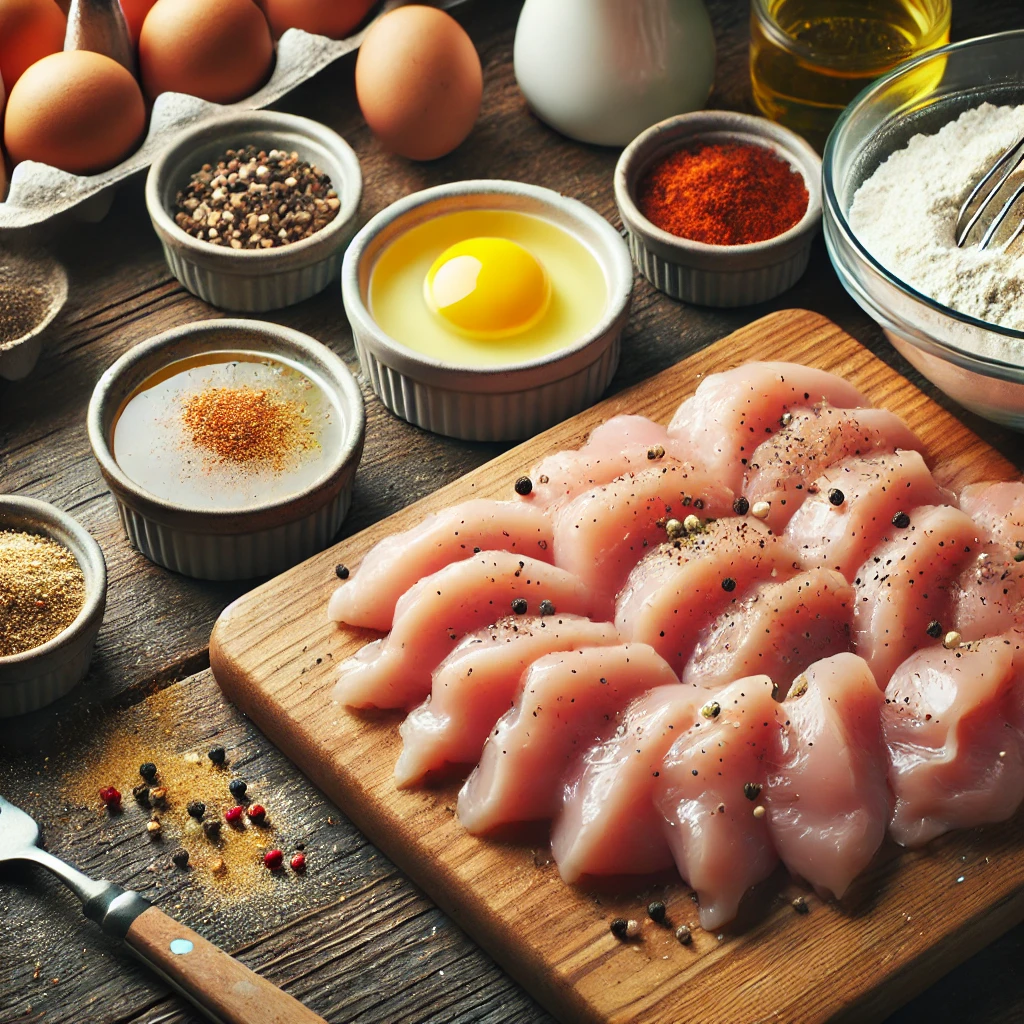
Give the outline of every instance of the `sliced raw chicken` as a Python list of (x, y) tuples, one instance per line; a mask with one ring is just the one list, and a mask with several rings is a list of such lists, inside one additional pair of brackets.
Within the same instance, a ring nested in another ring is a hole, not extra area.
[(785, 527), (785, 537), (796, 551), (801, 565), (808, 569), (818, 567), (834, 569), (851, 578), (877, 545), (894, 534), (893, 518), (923, 505), (957, 504), (953, 494), (937, 484), (920, 454), (914, 450), (845, 459), (831, 467), (807, 487), (807, 496)]
[(742, 485), (743, 468), (756, 447), (779, 427), (781, 419), (787, 412), (825, 402), (840, 408), (854, 408), (869, 405), (864, 395), (843, 379), (821, 370), (786, 362), (750, 362), (731, 370), (710, 375), (701, 382), (694, 395), (680, 406), (669, 425), (668, 434), (690, 446), (688, 458), (703, 466), (737, 493)]
[(752, 507), (761, 501), (770, 505), (766, 521), (776, 532), (782, 532), (793, 514), (802, 504), (811, 485), (825, 470), (846, 459), (878, 452), (893, 452), (898, 449), (919, 450), (921, 442), (899, 417), (885, 409), (840, 409), (820, 405), (794, 414), (791, 421), (758, 446), (751, 456), (745, 479), (743, 492)]
[(1010, 634), (964, 645), (953, 651), (936, 646), (919, 652), (898, 668), (886, 691), (882, 714), (883, 732), (891, 757), (890, 782), (897, 801), (889, 832), (903, 846), (920, 846), (949, 830), (1006, 820), (1013, 815), (1024, 796), (1024, 754), (1020, 730), (1011, 726), (1016, 687), (1021, 687), (1021, 634)]
[(881, 731), (880, 711), (884, 697), (864, 660), (846, 652), (813, 664), (797, 681), (781, 708), (780, 753), (768, 772), (764, 796), (772, 842), (787, 868), (825, 894), (841, 898), (853, 879), (868, 866), (883, 841), (893, 805), (887, 782), (888, 758)]
[(852, 587), (841, 574), (830, 570), (811, 570), (784, 581), (760, 584), (717, 619), (702, 635), (684, 672), (683, 682), (719, 689), (739, 677), (762, 673), (769, 676), (777, 686), (780, 699), (785, 696), (794, 678), (820, 659), (849, 650), (854, 594)]
[(909, 515), (910, 525), (879, 546), (859, 570), (855, 579), (856, 597), (853, 633), (854, 650), (867, 661), (880, 686), (886, 685), (898, 666), (919, 648), (939, 643), (927, 631), (931, 622), (939, 623), (934, 631), (940, 635), (949, 626), (956, 579), (965, 566), (976, 558), (979, 545), (978, 530), (972, 520), (960, 510), (947, 506), (922, 506)]
[(767, 764), (777, 759), (779, 707), (772, 698), (773, 683), (766, 675), (737, 680), (715, 696), (716, 703), (703, 706), (695, 724), (672, 745), (655, 781), (654, 800), (664, 819), (664, 830), (680, 874), (699, 895), (699, 920), (704, 929), (716, 929), (733, 919), (747, 890), (770, 875), (778, 860), (768, 832), (767, 816), (755, 817), (759, 791), (766, 779)]
[(447, 764), (474, 764), (479, 760), (485, 740), (499, 718), (514, 705), (522, 674), (533, 661), (553, 652), (616, 644), (621, 640), (613, 624), (594, 622), (577, 616), (556, 614), (544, 617), (510, 617), (466, 636), (433, 673), (430, 698), (409, 713), (400, 728), (404, 746), (395, 768), (396, 783), (402, 788), (416, 783), (428, 773), (442, 768)]
[(544, 510), (517, 502), (474, 499), (428, 516), (416, 527), (383, 539), (369, 551), (353, 577), (337, 588), (329, 604), (328, 615), (331, 620), (384, 631), (391, 628), (396, 604), (403, 593), (424, 577), (482, 550), (506, 551), (551, 563), (553, 554), (552, 525)]
[(537, 560), (492, 550), (452, 564), (418, 582), (400, 598), (396, 608), (393, 629), (385, 639), (371, 642), (342, 664), (334, 696), (340, 703), (355, 707), (404, 708), (421, 702), (431, 690), (431, 673), (451, 651), (463, 635), (508, 615), (514, 601), (526, 603), (520, 613), (539, 615), (541, 601), (550, 601), (557, 613), (589, 615), (594, 600), (590, 589), (572, 574)]
[(534, 467), (530, 474), (534, 490), (521, 500), (548, 507), (566, 503), (580, 493), (608, 483), (629, 472), (637, 472), (660, 459), (659, 448), (664, 452), (672, 443), (664, 426), (642, 416), (623, 415), (614, 417), (594, 429), (587, 441), (581, 448), (560, 451), (546, 457)]
[(961, 494), (960, 507), (988, 531), (994, 541), (1000, 544), (1011, 554), (1024, 550), (1024, 481), (985, 483), (968, 486)]
[(676, 684), (655, 688), (629, 705), (614, 736), (590, 749), (564, 789), (564, 803), (552, 827), (551, 850), (563, 880), (572, 883), (585, 876), (647, 875), (672, 867), (673, 859), (664, 831), (662, 817), (653, 804), (652, 794), (663, 761), (673, 742), (701, 720), (698, 711), (709, 695), (691, 686)]
[(480, 762), (458, 795), (458, 818), (471, 833), (483, 833), (513, 823), (554, 817), (561, 803), (564, 781), (586, 751), (613, 732), (621, 712), (631, 700), (652, 688), (677, 682), (671, 668), (647, 645), (627, 644), (547, 655), (532, 664), (524, 678), (523, 689), (514, 708), (500, 719), (486, 742)]
[(555, 563), (577, 575), (593, 589), (599, 602), (598, 613), (611, 615), (616, 594), (625, 582), (629, 573), (649, 548), (664, 540), (666, 521), (672, 518), (683, 519), (689, 514), (714, 518), (732, 515), (733, 493), (700, 470), (666, 456), (656, 467), (622, 477), (609, 484), (581, 494), (555, 514)]
[(785, 580), (797, 571), (793, 551), (760, 522), (750, 517), (731, 517), (708, 523), (704, 529), (654, 549), (637, 564), (617, 598), (615, 622), (623, 637), (652, 645), (681, 675), (695, 648), (700, 632), (738, 600), (756, 583), (773, 579)]

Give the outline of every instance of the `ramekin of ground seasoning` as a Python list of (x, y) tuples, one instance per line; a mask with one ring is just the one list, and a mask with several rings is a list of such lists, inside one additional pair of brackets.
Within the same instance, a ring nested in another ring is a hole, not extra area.
[(172, 272), (188, 289), (211, 304), (225, 309), (254, 312), (279, 308), (310, 298), (337, 278), (344, 249), (353, 234), (362, 190), (361, 172), (355, 152), (335, 132), (312, 120), (278, 112), (257, 111), (225, 115), (183, 132), (151, 166), (146, 187), (147, 208)]
[(41, 352), (43, 333), (64, 306), (68, 291), (68, 279), (63, 266), (43, 249), (9, 250), (0, 248), (0, 379), (19, 380), (27, 376), (35, 366)]
[(25, 498), (0, 495), (0, 718), (24, 713), (48, 705), (74, 687), (85, 674), (105, 608), (106, 574), (102, 552), (89, 534), (74, 520), (47, 503)]
[(792, 132), (762, 118), (725, 111), (706, 111), (670, 119), (643, 132), (621, 155), (615, 174), (616, 199), (636, 266), (653, 285), (675, 299), (715, 306), (738, 306), (764, 301), (791, 287), (805, 271), (821, 217), (821, 160), (810, 146)]

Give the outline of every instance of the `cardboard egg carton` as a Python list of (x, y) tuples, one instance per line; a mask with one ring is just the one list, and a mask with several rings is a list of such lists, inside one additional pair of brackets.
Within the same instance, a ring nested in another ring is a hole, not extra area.
[[(99, 222), (109, 210), (118, 184), (132, 175), (145, 170), (178, 132), (230, 111), (247, 111), (267, 107), (335, 61), (358, 48), (368, 28), (344, 40), (335, 40), (294, 29), (287, 30), (278, 42), (273, 74), (260, 90), (236, 103), (223, 106), (180, 93), (163, 93), (154, 102), (145, 141), (131, 156), (111, 169), (95, 175), (74, 175), (35, 161), (24, 161), (14, 168), (6, 201), (0, 204), (0, 239), (15, 241), (40, 241), (48, 238), (66, 221)], [(466, 0), (433, 0), (434, 6), (451, 10)], [(390, 0), (383, 5), (378, 15), (402, 4), (401, 0)]]

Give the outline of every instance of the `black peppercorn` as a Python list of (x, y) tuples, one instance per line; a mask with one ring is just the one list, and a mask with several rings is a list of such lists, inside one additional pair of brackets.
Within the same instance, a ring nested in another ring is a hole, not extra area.
[(514, 599), (511, 603), (512, 610), (517, 615), (525, 615), (528, 609), (528, 601), (524, 598), (520, 597)]
[(802, 895), (793, 900), (791, 905), (795, 911), (799, 914), (805, 915), (809, 913), (810, 907), (806, 900)]
[(891, 521), (894, 526), (900, 529), (906, 529), (910, 524), (910, 517), (906, 512), (900, 511), (893, 516)]
[(725, 577), (721, 583), (722, 589), (727, 592), (733, 592), (736, 588), (737, 585), (735, 580), (730, 577)]
[(146, 781), (153, 781), (157, 774), (157, 768), (155, 764), (151, 762), (147, 762), (140, 765), (139, 769), (139, 773)]
[(336, 565), (335, 570), (336, 576), (340, 579), (345, 580), (349, 578), (350, 570), (343, 564), (340, 563)]
[(231, 780), (228, 787), (230, 792), (235, 798), (240, 800), (244, 797), (247, 790), (247, 784), (244, 780), (235, 778)]
[(754, 801), (758, 798), (762, 790), (762, 784), (755, 782), (746, 782), (743, 787), (745, 797), (749, 800)]
[(206, 810), (206, 806), (202, 801), (194, 800), (187, 805), (187, 812), (190, 817), (200, 820), (204, 817)]
[(675, 933), (677, 940), (683, 945), (690, 945), (692, 941), (692, 935), (691, 930), (688, 926), (684, 924), (677, 929)]
[(144, 807), (148, 807), (151, 805), (149, 788), (147, 784), (143, 783), (133, 788), (132, 793), (133, 797), (137, 803)]
[(734, 499), (733, 506), (734, 513), (740, 516), (745, 516), (748, 512), (750, 507), (748, 499), (742, 496)]
[(172, 861), (175, 866), (181, 869), (187, 868), (189, 862), (190, 856), (187, 850), (183, 849), (179, 849), (172, 854)]
[(527, 496), (532, 492), (533, 488), (532, 480), (526, 476), (521, 476), (515, 481), (514, 488), (515, 492), (521, 496)]
[(647, 910), (649, 917), (654, 921), (658, 923), (664, 923), (666, 919), (666, 907), (663, 901), (654, 901), (648, 905)]
[(926, 628), (926, 632), (930, 636), (937, 639), (943, 635), (943, 629), (941, 623), (937, 620), (932, 620)]
[(539, 607), (539, 612), (542, 617), (555, 614), (556, 609), (553, 603), (549, 600), (542, 600)]
[(620, 917), (612, 920), (610, 924), (610, 931), (617, 939), (625, 939), (627, 934), (628, 923), (626, 919)]
[(211, 762), (217, 765), (223, 765), (226, 760), (226, 752), (224, 747), (219, 746), (210, 749), (208, 752), (208, 757)]
[(203, 831), (207, 838), (215, 842), (220, 836), (221, 830), (221, 821), (215, 818), (211, 818), (203, 821), (202, 825)]
[(830, 504), (837, 507), (842, 505), (845, 501), (845, 495), (839, 488), (830, 488), (827, 496)]

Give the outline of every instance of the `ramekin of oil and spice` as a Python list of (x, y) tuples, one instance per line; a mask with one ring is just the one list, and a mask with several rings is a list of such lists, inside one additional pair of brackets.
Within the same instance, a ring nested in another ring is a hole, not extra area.
[(70, 691), (85, 675), (106, 606), (106, 568), (98, 543), (74, 519), (47, 503), (23, 497), (0, 496), (0, 717), (15, 716), (44, 707)]
[(288, 114), (262, 111), (225, 115), (182, 133), (151, 166), (146, 187), (147, 208), (171, 271), (186, 288), (213, 305), (233, 311), (260, 312), (288, 306), (315, 295), (337, 279), (344, 250), (355, 230), (362, 189), (360, 165), (354, 151), (339, 135), (318, 122)]
[(696, 304), (729, 307), (767, 301), (791, 287), (805, 272), (821, 219), (821, 161), (812, 148), (796, 134), (766, 119), (733, 112), (709, 111), (673, 117), (646, 130), (623, 151), (615, 172), (615, 197), (636, 266), (655, 287), (676, 299)]
[(93, 393), (88, 414), (89, 438), (103, 474), (116, 499), (122, 523), (133, 546), (157, 564), (190, 576), (208, 579), (246, 579), (278, 573), (328, 545), (347, 514), (366, 429), (360, 389), (340, 358), (315, 340), (294, 330), (259, 321), (225, 319), (199, 322), (164, 333), (127, 352), (102, 376)]

